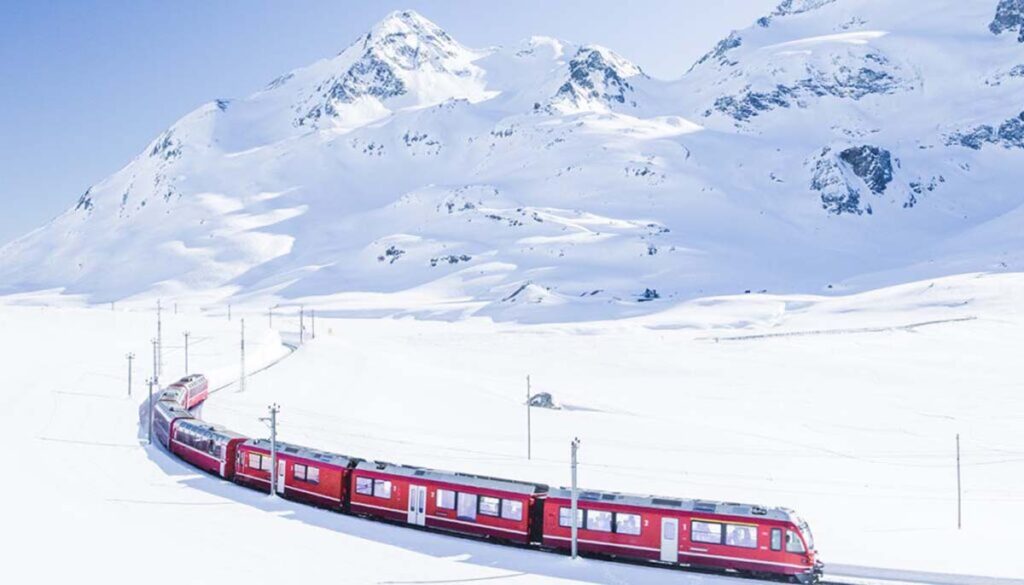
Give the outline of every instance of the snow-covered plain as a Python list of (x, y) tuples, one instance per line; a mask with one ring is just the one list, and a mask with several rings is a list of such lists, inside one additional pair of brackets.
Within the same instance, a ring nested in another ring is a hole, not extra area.
[[(170, 375), (181, 373), (181, 331), (193, 332), (190, 361), (220, 386), (237, 376), (238, 318), (246, 316), (250, 368), (287, 356), (276, 365), (251, 377), (245, 394), (227, 386), (208, 401), (203, 417), (251, 435), (267, 433), (258, 419), (272, 400), (281, 404), (281, 438), (359, 456), (562, 484), (568, 483), (568, 444), (573, 435), (582, 439), (582, 486), (749, 502), (794, 507), (811, 522), (824, 562), (1021, 578), (1024, 568), (1018, 549), (1024, 517), (1024, 402), (1019, 387), (1024, 326), (1024, 274), (960, 275), (844, 297), (747, 295), (694, 300), (659, 313), (628, 320), (540, 325), (497, 323), (477, 318), (452, 323), (402, 319), (316, 319), (317, 337), (289, 356), (280, 338), (294, 339), (296, 320), (276, 314), (281, 336), (268, 328), (265, 308), (234, 308), (231, 322), (220, 307), (165, 309), (166, 366)], [(141, 443), (137, 412), (144, 387), (126, 397), (126, 351), (138, 355), (136, 379), (145, 376), (155, 316), (148, 306), (92, 308), (46, 305), (55, 297), (28, 296), (0, 301), (0, 346), (6, 382), (0, 390), (0, 437), (6, 447), (3, 527), (9, 537), (4, 571), (15, 583), (107, 578), (111, 582), (291, 582), (297, 575), (335, 573), (347, 583), (454, 582), (485, 579), (522, 583), (713, 583), (729, 579), (516, 550), (349, 518), (266, 497), (209, 477)], [(562, 410), (533, 410), (533, 461), (525, 461), (525, 376), (529, 373), (536, 391), (551, 391)], [(965, 528), (956, 531), (955, 433), (962, 433)]]

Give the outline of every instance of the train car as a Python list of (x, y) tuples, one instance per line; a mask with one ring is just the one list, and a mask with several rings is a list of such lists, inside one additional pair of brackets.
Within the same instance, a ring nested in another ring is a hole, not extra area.
[(540, 539), (539, 529), (531, 533), (531, 526), (540, 526), (540, 518), (531, 518), (531, 510), (543, 510), (539, 503), (545, 496), (548, 486), (378, 462), (362, 461), (353, 467), (349, 500), (350, 509), (353, 513), (436, 529), (524, 544)]
[(199, 468), (227, 479), (232, 479), (235, 472), (237, 446), (248, 438), (218, 425), (210, 424), (194, 418), (182, 418), (176, 420), (171, 427), (170, 450), (174, 454)]
[[(578, 546), (580, 552), (631, 559), (731, 570), (759, 576), (786, 576), (803, 583), (815, 582), (821, 577), (822, 565), (817, 560), (809, 525), (789, 510), (740, 504), (643, 496), (606, 492), (583, 491), (578, 494), (577, 510)], [(571, 492), (565, 489), (551, 490), (544, 502), (543, 523), (543, 545), (567, 551), (571, 545)]]
[(153, 418), (152, 424), (154, 437), (157, 442), (166, 448), (170, 449), (170, 441), (172, 429), (176, 421), (183, 419), (190, 419), (194, 418), (190, 412), (179, 404), (174, 396), (168, 397), (162, 393), (160, 399), (155, 401), (150, 414)]
[[(326, 508), (342, 510), (347, 499), (350, 469), (359, 460), (336, 454), (282, 442), (277, 442), (278, 470), (276, 484), (278, 493), (290, 499)], [(269, 441), (264, 439), (251, 439), (238, 445), (234, 481), (242, 485), (265, 491), (270, 490), (271, 450)]]
[(188, 409), (194, 408), (207, 399), (209, 395), (209, 386), (207, 378), (202, 374), (192, 374), (186, 376), (169, 386), (167, 390), (176, 392), (176, 395), (180, 404)]

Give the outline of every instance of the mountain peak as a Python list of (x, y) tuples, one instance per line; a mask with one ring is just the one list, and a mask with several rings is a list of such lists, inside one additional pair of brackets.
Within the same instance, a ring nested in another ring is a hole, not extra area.
[(414, 11), (405, 10), (393, 12), (373, 26), (370, 31), (329, 62), (324, 73), (316, 79), (313, 91), (296, 108), (300, 115), (294, 123), (298, 126), (318, 126), (328, 119), (336, 126), (348, 127), (386, 116), (397, 107), (433, 105), (450, 99), (466, 98), (475, 101), (483, 98), (483, 71), (472, 63), (483, 54), (466, 48), (437, 25)]
[(628, 60), (607, 48), (597, 45), (586, 45), (579, 48), (569, 63), (569, 78), (559, 89), (553, 100), (557, 103), (585, 109), (596, 104), (602, 108), (618, 104), (636, 106), (635, 101), (631, 98), (634, 88), (628, 79), (639, 76), (645, 76), (640, 68)]

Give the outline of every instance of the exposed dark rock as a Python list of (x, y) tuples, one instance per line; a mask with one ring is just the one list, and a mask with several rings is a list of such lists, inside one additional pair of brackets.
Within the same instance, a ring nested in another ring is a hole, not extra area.
[(461, 255), (448, 255), (439, 257), (431, 258), (430, 263), (431, 267), (436, 267), (439, 263), (456, 264), (463, 262), (468, 262), (472, 260), (472, 257), (468, 255), (463, 254)]
[(381, 262), (387, 261), (392, 264), (405, 254), (405, 250), (399, 248), (394, 245), (390, 245), (383, 254), (377, 257), (378, 261)]
[(854, 173), (863, 180), (870, 190), (877, 194), (883, 193), (893, 177), (891, 156), (888, 150), (869, 145), (863, 145), (858, 147), (852, 147), (844, 150), (839, 154), (839, 158), (850, 166)]
[(831, 148), (825, 147), (815, 162), (810, 185), (811, 189), (819, 193), (823, 208), (830, 214), (841, 215), (845, 213), (860, 215), (865, 211), (860, 208), (860, 191), (848, 183), (837, 160), (831, 154)]
[(606, 55), (605, 51), (591, 47), (580, 48), (569, 63), (569, 79), (556, 91), (555, 99), (567, 99), (575, 103), (590, 100), (599, 100), (609, 104), (614, 103), (636, 105), (634, 100), (627, 98), (635, 89), (626, 79), (633, 74), (643, 74), (637, 68), (635, 72), (623, 66), (623, 63), (614, 63), (611, 56)]
[(647, 302), (655, 300), (660, 298), (660, 294), (654, 289), (649, 288), (645, 288), (644, 292), (637, 298), (638, 302)]
[(181, 143), (175, 139), (172, 131), (168, 130), (159, 137), (150, 152), (150, 156), (162, 158), (167, 161), (173, 160), (182, 154)]
[(994, 34), (998, 35), (1004, 32), (1017, 30), (1018, 34), (1018, 42), (1024, 43), (1024, 0), (1000, 0), (997, 6), (996, 13), (992, 21), (989, 25), (989, 30)]
[(730, 50), (742, 45), (742, 39), (737, 31), (732, 31), (727, 37), (719, 41), (713, 49), (704, 55), (690, 68), (691, 70), (700, 65), (710, 60), (714, 60), (724, 66), (735, 66), (737, 62), (728, 58), (727, 54)]
[(980, 125), (950, 134), (946, 138), (946, 145), (960, 145), (976, 150), (980, 150), (984, 144), (998, 144), (1006, 148), (1024, 148), (1024, 111), (1017, 115), (1002, 122), (997, 129), (990, 125)]
[(867, 53), (858, 68), (843, 64), (833, 70), (825, 71), (808, 66), (809, 77), (801, 79), (790, 85), (777, 84), (773, 89), (765, 91), (752, 90), (750, 84), (737, 94), (718, 97), (712, 108), (705, 111), (703, 116), (707, 117), (716, 111), (723, 113), (739, 121), (744, 121), (770, 110), (802, 105), (801, 100), (811, 97), (829, 96), (857, 100), (869, 95), (891, 94), (911, 86), (899, 80), (897, 68), (884, 56), (878, 53)]
[(94, 206), (91, 193), (91, 186), (79, 199), (75, 208), (76, 210), (83, 209), (86, 211), (91, 211)]

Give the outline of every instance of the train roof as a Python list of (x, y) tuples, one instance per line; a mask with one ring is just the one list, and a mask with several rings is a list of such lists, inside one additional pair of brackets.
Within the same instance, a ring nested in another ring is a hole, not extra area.
[(187, 428), (191, 431), (215, 436), (225, 439), (246, 439), (247, 437), (219, 425), (203, 421), (200, 419), (194, 418), (182, 421), (178, 424)]
[(529, 495), (547, 492), (548, 486), (539, 484), (454, 472), (443, 471), (374, 461), (362, 461), (354, 469), (380, 472), (414, 478), (420, 478), (453, 484), (470, 486), (499, 491)]
[[(792, 511), (784, 508), (770, 508), (756, 505), (726, 502), (629, 494), (588, 490), (578, 490), (578, 501), (582, 503), (598, 501), (604, 503), (663, 509), (667, 510), (693, 512), (711, 515), (724, 515), (755, 518), (765, 518), (775, 520), (796, 522), (795, 515)], [(571, 489), (557, 488), (549, 492), (549, 498), (571, 499)]]
[(159, 410), (162, 416), (166, 418), (195, 418), (191, 413), (177, 402), (175, 398), (162, 395), (160, 400), (156, 401), (153, 408)]
[[(341, 467), (348, 467), (351, 462), (362, 460), (343, 455), (278, 441), (277, 444), (279, 453), (322, 462)], [(269, 440), (265, 439), (250, 439), (244, 443), (247, 446), (255, 447), (269, 451), (271, 446)]]

